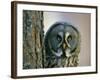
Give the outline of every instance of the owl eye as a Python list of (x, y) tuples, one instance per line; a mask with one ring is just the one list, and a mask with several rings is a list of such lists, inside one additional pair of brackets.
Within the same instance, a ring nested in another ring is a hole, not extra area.
[(70, 34), (67, 39), (68, 43), (69, 42), (72, 40), (72, 36)]
[(61, 40), (61, 36), (57, 35), (57, 39), (60, 43), (62, 39)]

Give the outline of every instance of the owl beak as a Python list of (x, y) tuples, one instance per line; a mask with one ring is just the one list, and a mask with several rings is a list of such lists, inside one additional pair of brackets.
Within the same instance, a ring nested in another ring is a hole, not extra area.
[(66, 48), (68, 47), (66, 43), (65, 42), (62, 44), (63, 52), (62, 56), (65, 57), (66, 57)]
[(65, 43), (63, 43), (63, 49), (65, 50), (67, 48), (67, 44)]

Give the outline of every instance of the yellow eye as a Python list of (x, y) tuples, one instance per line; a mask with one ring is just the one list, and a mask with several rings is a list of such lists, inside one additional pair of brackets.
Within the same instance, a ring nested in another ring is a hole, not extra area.
[(70, 36), (72, 35), (68, 36), (67, 40), (68, 42), (72, 40), (72, 36)]

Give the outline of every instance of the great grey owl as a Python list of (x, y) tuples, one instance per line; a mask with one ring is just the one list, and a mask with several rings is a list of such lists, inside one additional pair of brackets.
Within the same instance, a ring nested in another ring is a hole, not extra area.
[(62, 67), (73, 67), (78, 66), (79, 59), (78, 58), (80, 51), (80, 35), (78, 30), (73, 26), (67, 23), (63, 22), (58, 22), (54, 24), (53, 24), (47, 32), (45, 38), (45, 45), (46, 55), (45, 53), (46, 58), (45, 67), (47, 68)]

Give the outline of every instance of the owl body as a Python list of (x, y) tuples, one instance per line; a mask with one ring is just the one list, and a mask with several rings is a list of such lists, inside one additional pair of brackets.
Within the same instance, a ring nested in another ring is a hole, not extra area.
[(78, 66), (78, 57), (80, 50), (80, 36), (78, 30), (73, 26), (64, 22), (58, 22), (54, 24), (53, 24), (47, 32), (45, 38), (45, 44), (46, 56), (45, 54), (46, 58), (46, 62), (45, 67), (48, 68), (61, 67), (65, 67)]

